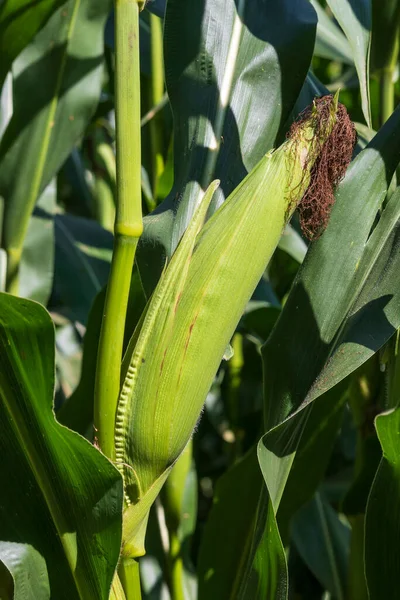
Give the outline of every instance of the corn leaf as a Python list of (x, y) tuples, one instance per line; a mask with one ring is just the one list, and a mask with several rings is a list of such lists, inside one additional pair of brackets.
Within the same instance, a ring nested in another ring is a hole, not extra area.
[(192, 217), (202, 192), (214, 178), (220, 179), (221, 185), (213, 201), (210, 211), (214, 210), (235, 188), (259, 161), (265, 153), (276, 145), (277, 137), (283, 129), (301, 88), (311, 60), (315, 37), (316, 19), (314, 10), (306, 0), (285, 0), (278, 3), (246, 0), (202, 0), (194, 6), (183, 0), (169, 0), (166, 11), (164, 36), (166, 84), (174, 117), (174, 186), (169, 196), (158, 208), (155, 214), (145, 219), (145, 231), (139, 254), (139, 266), (146, 291), (153, 291), (166, 256), (171, 256)]
[(350, 546), (350, 528), (340, 521), (338, 514), (330, 505), (322, 494), (318, 492), (311, 501), (304, 506), (294, 517), (292, 525), (292, 534), (293, 540), (302, 558), (324, 587), (336, 600), (344, 600), (346, 596), (348, 563)]
[(1, 5), (0, 12), (0, 54), (2, 58), (0, 69), (0, 90), (3, 85), (4, 80), (14, 60), (32, 39), (35, 35), (45, 24), (55, 10), (63, 4), (65, 0), (43, 0), (39, 3), (32, 0), (4, 0)]
[(339, 61), (349, 65), (354, 65), (351, 47), (348, 41), (340, 29), (328, 15), (318, 2), (317, 0), (310, 0), (318, 16), (318, 21), (315, 47), (314, 51), (315, 55), (335, 61)]
[(86, 326), (89, 313), (94, 300), (107, 282), (110, 266), (113, 244), (113, 235), (101, 227), (96, 221), (67, 214), (57, 214), (55, 218), (55, 258), (54, 287), (53, 292), (57, 310), (62, 313), (73, 321), (78, 321)]
[(2, 422), (0, 476), (3, 481), (7, 481), (7, 494), (2, 495), (0, 501), (0, 540), (20, 544), (30, 544), (46, 561), (52, 597), (59, 599), (92, 600), (96, 598), (107, 600), (111, 582), (118, 558), (121, 538), (122, 486), (120, 475), (104, 456), (83, 438), (57, 423), (52, 408), (54, 377), (54, 329), (48, 313), (38, 304), (1, 293), (0, 298), (0, 410)]
[[(265, 394), (269, 426), (277, 456), (289, 457), (301, 436), (301, 430), (308, 414), (301, 415), (301, 409), (341, 380), (371, 356), (392, 334), (396, 326), (397, 293), (390, 299), (377, 289), (370, 289), (374, 280), (373, 267), (380, 271), (385, 267), (379, 263), (379, 256), (396, 222), (399, 203), (394, 200), (389, 202), (373, 235), (368, 239), (376, 214), (383, 201), (400, 154), (400, 146), (394, 132), (400, 128), (400, 109), (392, 117), (367, 147), (352, 163), (345, 178), (336, 191), (336, 201), (328, 228), (323, 235), (310, 249), (275, 328), (263, 350), (263, 359), (265, 371)], [(284, 486), (276, 471), (270, 482), (278, 505)], [(286, 448), (287, 436), (279, 437), (285, 429), (295, 435), (290, 446)], [(374, 321), (360, 319), (367, 312), (377, 315)], [(383, 329), (380, 326), (386, 314), (392, 325)], [(267, 437), (259, 446), (260, 456), (265, 454)], [(292, 423), (279, 424), (296, 411)], [(367, 335), (371, 341), (367, 345), (361, 336)], [(396, 284), (386, 278), (389, 287)], [(301, 319), (296, 318), (299, 310), (302, 315)], [(379, 297), (374, 301), (372, 294)]]
[(30, 220), (22, 252), (20, 272), (21, 280), (19, 292), (21, 296), (37, 301), (46, 306), (51, 294), (53, 283), (54, 257), (54, 214), (56, 206), (56, 183), (54, 179), (47, 187), (39, 198), (36, 208)]
[[(16, 600), (50, 600), (50, 590), (46, 564), (44, 558), (31, 546), (27, 544), (0, 541), (0, 559), (7, 568), (12, 576), (13, 584), (13, 593), (6, 597), (6, 592), (1, 590), (1, 583), (0, 586), (0, 597), (6, 600), (9, 598)], [(1, 581), (4, 578), (0, 576)]]
[(400, 4), (399, 0), (371, 0), (372, 4), (372, 17), (373, 31), (371, 43), (371, 69), (372, 71), (384, 68), (393, 65), (396, 59), (396, 53), (393, 48), (396, 48), (396, 39), (398, 32), (400, 13)]
[(398, 109), (368, 146), (352, 163), (345, 178), (336, 191), (336, 201), (328, 228), (321, 238), (311, 246), (276, 326), (263, 350), (268, 434), (264, 435), (258, 446), (258, 458), (276, 512), (280, 503), (297, 449), (315, 400), (363, 363), (386, 342), (400, 324), (399, 309), (400, 296), (397, 283), (398, 253), (393, 237), (400, 210), (397, 193), (390, 198), (372, 235), (368, 237), (378, 211), (384, 199), (400, 155), (400, 147), (397, 135), (400, 125), (400, 113)]
[[(400, 524), (397, 512), (400, 480), (398, 435), (400, 423), (400, 410), (398, 407), (385, 414), (378, 416), (376, 420), (376, 427), (383, 452), (383, 456), (371, 488), (367, 507), (365, 527), (365, 570), (370, 600), (377, 600), (383, 597), (393, 597), (393, 590), (398, 578), (398, 567), (400, 556), (397, 540), (400, 530)], [(375, 551), (379, 546), (379, 552)]]
[[(241, 589), (245, 582), (252, 585), (252, 589), (247, 588), (247, 598), (285, 598), (287, 576), (281, 577), (282, 572), (286, 573), (284, 552), (277, 533), (276, 525), (272, 522), (273, 529), (268, 532), (267, 551), (261, 564), (252, 578), (248, 559), (252, 554), (252, 546), (257, 546), (253, 540), (255, 533), (260, 495), (263, 487), (262, 476), (257, 463), (257, 457), (255, 448), (219, 479), (215, 492), (213, 508), (207, 521), (200, 548), (198, 572), (199, 572), (199, 600), (226, 600), (240, 597)], [(254, 589), (254, 584), (261, 586), (261, 592)], [(264, 522), (260, 518), (259, 525)]]
[(109, 0), (69, 0), (64, 6), (55, 12), (31, 44), (26, 47), (13, 66), (14, 113), (0, 143), (0, 193), (5, 199), (5, 210), (3, 228), (3, 247), (10, 253), (12, 249), (21, 247), (27, 228), (29, 219), (38, 198), (67, 157), (73, 146), (82, 134), (96, 107), (100, 94), (102, 80), (103, 48), (103, 34), (105, 22), (110, 6)]
[(362, 108), (367, 125), (371, 128), (371, 116), (369, 82), (369, 62), (372, 24), (371, 21), (371, 0), (327, 0), (327, 3), (345, 34), (351, 47), (360, 85)]

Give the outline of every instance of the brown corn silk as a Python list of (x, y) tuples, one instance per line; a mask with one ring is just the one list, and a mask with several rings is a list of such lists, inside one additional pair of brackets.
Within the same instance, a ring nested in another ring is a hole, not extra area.
[[(304, 123), (309, 122), (313, 132), (312, 146), (303, 166), (304, 177), (307, 177), (307, 165), (309, 161), (317, 156), (311, 171), (309, 184), (298, 206), (299, 218), (302, 231), (305, 237), (310, 240), (316, 240), (323, 232), (327, 226), (334, 201), (334, 189), (343, 177), (351, 160), (356, 140), (356, 132), (345, 107), (339, 102), (336, 117), (336, 121), (331, 133), (323, 144), (320, 140), (325, 138), (324, 132), (329, 125), (330, 113), (334, 96), (328, 95), (314, 100), (312, 105), (304, 110), (292, 125), (286, 137), (295, 142), (291, 151), (296, 152), (297, 142), (301, 144), (301, 137), (304, 133)], [(303, 181), (296, 188), (289, 191), (289, 201), (295, 198), (297, 189), (302, 185)]]

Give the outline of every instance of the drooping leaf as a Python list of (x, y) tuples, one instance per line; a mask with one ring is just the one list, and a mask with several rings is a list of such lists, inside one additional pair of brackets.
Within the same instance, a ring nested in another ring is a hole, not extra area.
[[(273, 536), (276, 530), (265, 528), (266, 517), (257, 519), (259, 500), (263, 485), (261, 473), (258, 466), (255, 449), (224, 474), (218, 482), (214, 496), (214, 504), (208, 519), (200, 548), (199, 563), (199, 600), (219, 600), (244, 598), (285, 598), (286, 582), (276, 577), (278, 564), (285, 570), (285, 562), (283, 550), (278, 543), (274, 544)], [(267, 532), (265, 551), (262, 562), (258, 565), (250, 560), (260, 541), (260, 535), (264, 528)], [(256, 537), (255, 528), (257, 520), (262, 525)], [(261, 585), (261, 590), (256, 592), (257, 584)], [(253, 542), (257, 536), (257, 543)]]
[(273, 331), (263, 350), (265, 401), (267, 432), (258, 445), (258, 456), (270, 497), (276, 512), (282, 498), (300, 441), (313, 407), (312, 402), (340, 381), (364, 362), (386, 342), (400, 324), (400, 295), (397, 283), (398, 258), (395, 227), (400, 209), (395, 193), (390, 199), (373, 234), (368, 237), (400, 157), (400, 146), (394, 132), (400, 128), (400, 111), (397, 111), (367, 147), (352, 163), (343, 182), (339, 185), (329, 225), (322, 237), (311, 245), (281, 314)]
[(0, 559), (7, 568), (12, 576), (13, 582), (13, 600), (50, 600), (50, 589), (45, 559), (31, 546), (27, 544), (0, 541)]
[[(397, 111), (364, 151), (353, 161), (344, 180), (338, 188), (329, 226), (320, 239), (311, 246), (273, 333), (263, 349), (266, 403), (269, 429), (282, 422), (290, 413), (306, 405), (338, 382), (360, 365), (390, 337), (396, 324), (396, 296), (391, 295), (392, 300), (373, 287), (376, 275), (369, 277), (373, 268), (385, 273), (384, 264), (380, 264), (379, 257), (397, 220), (398, 206), (396, 199), (388, 204), (374, 234), (368, 239), (376, 214), (384, 198), (400, 154), (398, 141), (393, 134), (400, 126), (400, 111)], [(291, 460), (290, 456), (301, 436), (301, 429), (307, 418), (305, 414), (271, 432), (271, 439), (278, 457), (287, 455), (288, 466)], [(274, 487), (273, 495), (278, 499), (283, 489), (278, 489), (285, 479), (280, 482), (276, 471), (270, 482)], [(387, 305), (392, 325), (382, 329), (382, 309)], [(388, 286), (396, 287), (394, 281), (385, 275)], [(296, 434), (287, 447), (289, 431)], [(375, 342), (366, 344), (365, 335)], [(266, 437), (259, 451), (264, 452)], [(343, 327), (349, 313), (353, 315)], [(374, 302), (374, 293), (379, 297)], [(365, 322), (360, 318), (365, 314)]]
[(122, 517), (122, 482), (119, 474), (104, 456), (80, 436), (58, 424), (52, 409), (54, 374), (54, 329), (49, 315), (39, 304), (5, 294), (0, 294), (0, 409), (2, 426), (0, 476), (7, 484), (6, 492), (0, 495), (0, 540), (32, 545), (46, 561), (52, 597), (59, 599), (92, 600), (96, 598), (107, 600), (120, 549)]
[(347, 399), (346, 390), (349, 383), (345, 381), (330, 390), (315, 401), (306, 422), (304, 432), (300, 440), (299, 445), (279, 507), (277, 515), (279, 530), (284, 543), (288, 544), (290, 523), (293, 516), (299, 508), (311, 499), (323, 478), (330, 459), (333, 447), (343, 420), (343, 409)]

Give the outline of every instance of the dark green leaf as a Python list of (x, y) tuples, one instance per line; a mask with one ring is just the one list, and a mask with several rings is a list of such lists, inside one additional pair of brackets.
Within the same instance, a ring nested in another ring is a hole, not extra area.
[(70, 0), (53, 15), (31, 44), (27, 46), (14, 64), (14, 113), (0, 144), (0, 194), (5, 198), (5, 210), (3, 232), (3, 247), (8, 251), (21, 247), (33, 208), (38, 198), (63, 163), (88, 124), (99, 100), (102, 78), (104, 25), (110, 6), (109, 0)]
[(26, 297), (46, 305), (50, 296), (53, 284), (54, 258), (54, 215), (56, 204), (56, 188), (54, 180), (44, 191), (30, 220), (24, 244), (20, 270), (20, 287), (19, 292), (22, 297)]
[[(12, 575), (14, 589), (13, 600), (50, 600), (50, 589), (45, 559), (31, 546), (27, 544), (0, 541), (0, 559)], [(0, 595), (1, 599), (4, 596)]]
[(0, 90), (9, 71), (14, 60), (36, 34), (45, 24), (54, 11), (65, 3), (65, 0), (3, 0), (0, 9), (0, 53), (1, 57), (0, 76)]
[(349, 43), (339, 28), (320, 5), (317, 0), (310, 0), (318, 16), (318, 20), (316, 42), (314, 51), (315, 55), (334, 61), (339, 61), (349, 65), (354, 65), (352, 51)]
[(356, 67), (360, 85), (363, 112), (367, 125), (371, 127), (370, 97), (369, 84), (369, 61), (372, 23), (371, 22), (371, 0), (327, 0), (327, 3), (331, 9), (336, 19), (343, 30), (349, 42), (352, 49), (354, 61)]
[(107, 282), (110, 266), (113, 244), (113, 235), (104, 229), (95, 221), (65, 214), (55, 216), (55, 240), (56, 244), (55, 257), (54, 296), (53, 301), (57, 310), (61, 311), (73, 321), (78, 321), (86, 325), (90, 309), (95, 298)]
[(400, 548), (398, 542), (400, 531), (400, 522), (398, 509), (400, 492), (399, 434), (400, 426), (400, 407), (376, 418), (376, 428), (383, 452), (383, 456), (372, 486), (367, 506), (365, 529), (365, 569), (370, 600), (379, 600), (383, 598), (396, 598), (400, 558)]
[(312, 500), (297, 513), (292, 524), (292, 537), (298, 551), (310, 569), (335, 600), (342, 600), (346, 599), (347, 568), (349, 555), (350, 535), (350, 528), (341, 522), (338, 515), (320, 493), (316, 493)]
[(373, 28), (371, 46), (371, 64), (372, 70), (376, 70), (395, 65), (397, 60), (398, 48), (396, 43), (399, 29), (400, 11), (400, 4), (399, 0), (372, 0), (372, 24)]
[(171, 255), (191, 219), (201, 192), (215, 177), (221, 180), (221, 186), (215, 196), (215, 204), (222, 202), (270, 148), (275, 145), (278, 133), (282, 130), (293, 107), (308, 70), (314, 45), (316, 21), (315, 12), (306, 0), (287, 0), (278, 2), (219, 0), (202, 0), (194, 6), (183, 0), (169, 0), (166, 11), (164, 35), (166, 84), (174, 116), (174, 151), (175, 169), (174, 186), (169, 196), (146, 222), (145, 233), (139, 254), (139, 265), (146, 290), (152, 289), (159, 274), (164, 257)]
[(324, 476), (338, 432), (343, 420), (343, 411), (346, 400), (346, 393), (347, 383), (343, 382), (317, 399), (310, 408), (305, 427), (282, 498), (277, 515), (280, 533), (285, 544), (289, 540), (288, 532), (290, 521), (295, 512), (305, 503), (310, 500)]
[[(199, 564), (199, 600), (247, 599), (284, 598), (286, 593), (286, 578), (277, 579), (276, 574), (285, 569), (285, 559), (275, 522), (267, 517), (272, 510), (272, 505), (266, 510), (259, 505), (264, 514), (258, 514), (259, 500), (263, 485), (262, 477), (257, 463), (255, 449), (219, 479), (214, 497), (214, 504), (206, 526), (200, 549)], [(255, 530), (256, 522), (260, 527)]]
[(48, 313), (39, 304), (4, 294), (0, 294), (0, 404), (2, 431), (0, 442), (0, 478), (8, 484), (0, 498), (0, 540), (32, 545), (46, 560), (52, 598), (68, 600), (107, 600), (120, 549), (122, 516), (122, 483), (120, 474), (100, 452), (80, 436), (56, 423), (52, 407), (54, 376), (54, 329)]

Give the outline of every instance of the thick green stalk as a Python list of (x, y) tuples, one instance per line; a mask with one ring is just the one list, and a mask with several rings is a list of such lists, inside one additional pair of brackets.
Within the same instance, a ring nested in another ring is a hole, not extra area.
[(102, 452), (111, 459), (115, 457), (114, 444), (115, 415), (120, 387), (120, 372), (122, 356), (124, 331), (131, 276), (137, 244), (143, 229), (141, 207), (141, 165), (140, 92), (139, 49), (139, 7), (136, 0), (116, 0), (115, 5), (116, 73), (115, 78), (116, 118), (117, 207), (114, 231), (115, 237), (111, 271), (107, 289), (99, 345), (96, 375), (94, 417), (97, 439)]
[(123, 557), (119, 564), (118, 571), (119, 577), (123, 587), (126, 596), (126, 600), (141, 600), (141, 594), (140, 575), (139, 564), (137, 560)]

